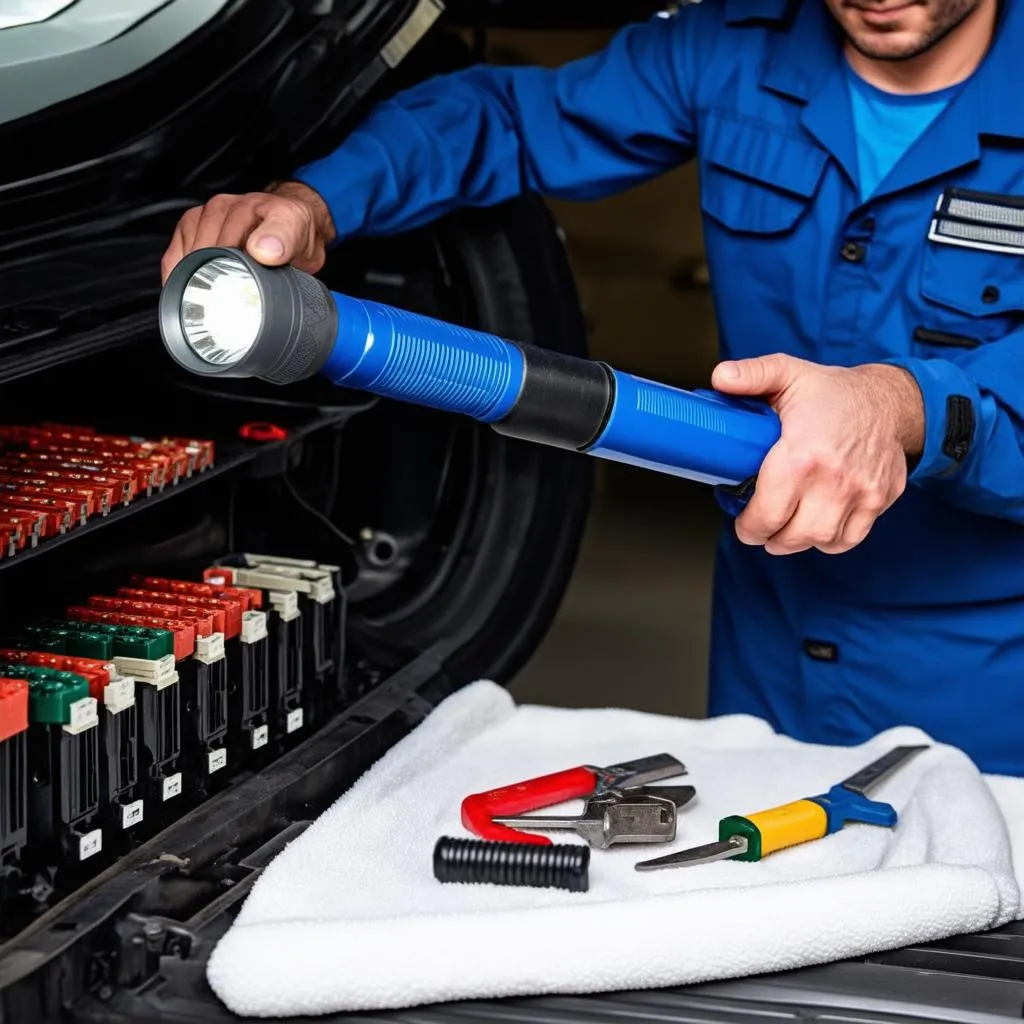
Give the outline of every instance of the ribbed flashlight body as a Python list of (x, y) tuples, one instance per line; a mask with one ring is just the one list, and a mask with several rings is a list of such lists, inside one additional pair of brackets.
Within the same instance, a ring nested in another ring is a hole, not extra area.
[(613, 370), (615, 397), (607, 422), (592, 444), (585, 449), (589, 454), (715, 485), (735, 486), (756, 475), (765, 456), (780, 436), (780, 424), (773, 410), (760, 404), (729, 398), (710, 391), (687, 391)]
[(522, 384), (524, 363), (518, 347), (496, 336), (442, 322), (426, 316), (366, 300), (334, 293), (338, 314), (337, 341), (321, 373), (336, 384), (419, 405), (465, 415), (487, 423), (501, 419), (516, 403)]

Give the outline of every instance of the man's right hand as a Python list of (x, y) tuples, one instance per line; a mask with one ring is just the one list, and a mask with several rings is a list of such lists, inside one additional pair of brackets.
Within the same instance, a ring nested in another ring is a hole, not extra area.
[(197, 249), (214, 246), (244, 248), (253, 258), (266, 265), (291, 264), (307, 273), (316, 273), (325, 263), (327, 245), (334, 239), (335, 231), (328, 206), (317, 192), (302, 183), (289, 181), (273, 186), (266, 192), (215, 196), (202, 206), (192, 208), (182, 216), (161, 262), (161, 272), (164, 283), (175, 265), (188, 253)]

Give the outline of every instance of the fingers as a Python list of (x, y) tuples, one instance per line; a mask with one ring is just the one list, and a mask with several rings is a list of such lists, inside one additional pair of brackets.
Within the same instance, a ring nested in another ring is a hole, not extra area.
[(845, 503), (839, 503), (819, 488), (800, 501), (793, 515), (781, 529), (766, 541), (764, 546), (767, 553), (775, 555), (789, 555), (814, 548), (827, 553), (839, 553), (844, 549), (842, 541), (847, 521), (851, 513)]
[(313, 274), (322, 267), (325, 257), (325, 235), (330, 227), (323, 212), (313, 201), (313, 194), (307, 202), (293, 195), (286, 196), (268, 193), (251, 193), (243, 195), (216, 195), (202, 206), (188, 210), (181, 218), (161, 261), (162, 280), (166, 280), (173, 267), (188, 253), (198, 249), (219, 246), (245, 249), (253, 258), (266, 265), (275, 266), (289, 264)]
[(303, 264), (309, 261), (311, 248), (310, 223), (290, 209), (280, 209), (275, 205), (249, 236), (246, 249), (254, 258), (268, 265), (281, 265), (292, 262), (301, 269), (307, 269)]
[(816, 549), (827, 554), (841, 554), (859, 545), (866, 539), (878, 517), (892, 505), (902, 488), (897, 479), (889, 482), (844, 471), (806, 454), (792, 453), (781, 440), (764, 460), (753, 497), (744, 511), (737, 519), (735, 528), (738, 539), (745, 544), (763, 547), (767, 553), (780, 556)]
[(189, 251), (214, 246), (240, 247), (259, 221), (256, 204), (247, 197), (215, 196), (202, 209), (194, 235), (189, 242)]
[(788, 465), (789, 455), (785, 442), (780, 440), (769, 452), (762, 463), (754, 493), (746, 507), (736, 520), (735, 529), (738, 538), (742, 543), (753, 546), (763, 546), (786, 526), (796, 511), (800, 498), (797, 488), (798, 480)]
[(177, 225), (170, 244), (162, 257), (161, 264), (162, 281), (165, 282), (170, 272), (186, 253), (192, 250), (191, 242), (194, 237), (202, 211), (202, 207), (196, 207), (186, 211)]
[(716, 389), (730, 394), (752, 396), (771, 396), (783, 392), (793, 381), (804, 366), (803, 361), (784, 354), (775, 354), (751, 359), (723, 362), (716, 367), (712, 375), (712, 386)]

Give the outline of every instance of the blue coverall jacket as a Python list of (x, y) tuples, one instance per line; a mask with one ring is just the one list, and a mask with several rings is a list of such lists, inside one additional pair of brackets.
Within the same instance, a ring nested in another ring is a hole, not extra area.
[(814, 551), (778, 558), (738, 543), (729, 522), (719, 541), (714, 601), (710, 711), (757, 714), (797, 739), (838, 744), (858, 743), (889, 726), (911, 723), (963, 749), (988, 773), (1024, 774), (1024, 0), (1005, 0), (994, 44), (977, 72), (865, 203), (857, 186), (857, 152), (840, 38), (823, 0), (705, 0), (704, 4), (622, 30), (603, 51), (558, 69), (479, 67), (427, 81), (378, 106), (336, 152), (297, 173), (327, 200), (340, 237), (394, 233), (423, 224), (459, 206), (494, 204), (527, 190), (575, 201), (607, 196), (696, 158), (705, 238), (724, 359), (781, 352), (826, 364), (898, 363), (916, 378), (924, 397), (927, 441), (904, 494), (857, 549), (835, 557)]

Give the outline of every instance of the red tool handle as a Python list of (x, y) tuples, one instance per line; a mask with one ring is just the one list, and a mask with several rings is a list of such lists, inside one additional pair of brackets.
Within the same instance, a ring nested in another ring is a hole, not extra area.
[(483, 839), (539, 845), (551, 845), (552, 841), (547, 837), (523, 832), (492, 821), (495, 816), (513, 816), (558, 804), (571, 799), (591, 796), (596, 788), (597, 776), (583, 765), (523, 782), (466, 797), (463, 802), (461, 816), (464, 827)]

